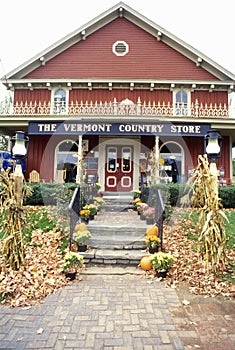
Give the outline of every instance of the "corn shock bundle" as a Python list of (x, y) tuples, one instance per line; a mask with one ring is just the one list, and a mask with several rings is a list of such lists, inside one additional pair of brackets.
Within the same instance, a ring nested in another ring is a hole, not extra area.
[(199, 217), (198, 228), (199, 234), (198, 245), (200, 257), (206, 262), (207, 266), (211, 268), (214, 272), (225, 268), (226, 258), (226, 244), (227, 240), (224, 221), (227, 219), (220, 199), (218, 195), (218, 191), (217, 176), (212, 172), (208, 162), (207, 155), (199, 155), (197, 168), (195, 170), (193, 176), (193, 184), (194, 190), (192, 198), (192, 206), (199, 209)]

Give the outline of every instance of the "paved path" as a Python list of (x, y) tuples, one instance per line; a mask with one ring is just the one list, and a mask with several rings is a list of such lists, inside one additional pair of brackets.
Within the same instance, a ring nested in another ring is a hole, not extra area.
[(74, 349), (107, 350), (179, 350), (186, 349), (221, 350), (235, 350), (235, 304), (231, 302), (217, 302), (211, 298), (193, 297), (188, 306), (183, 304), (175, 289), (165, 287), (164, 282), (160, 282), (155, 279), (146, 279), (141, 271), (133, 268), (109, 268), (105, 269), (95, 268), (87, 268), (82, 276), (83, 281), (77, 281), (47, 298), (43, 304), (36, 306), (21, 308), (0, 307), (0, 349), (33, 349), (70, 350)]
[[(83, 272), (82, 281), (77, 281), (46, 298), (44, 303), (37, 306), (18, 308), (11, 308), (7, 306), (0, 306), (0, 350), (6, 349), (23, 350), (45, 349), (56, 350), (73, 350), (77, 349), (88, 350), (186, 350), (190, 349), (211, 350), (235, 350), (235, 303), (231, 301), (192, 296), (185, 291), (168, 288), (161, 282), (156, 279), (147, 279), (141, 269), (126, 267), (110, 267), (106, 268), (94, 267), (88, 267)], [(131, 212), (130, 214), (125, 213), (121, 216), (125, 223), (138, 223), (136, 213)], [(105, 221), (110, 222), (115, 217), (121, 220), (119, 216), (107, 216)], [(189, 305), (183, 305), (183, 299), (191, 301)], [(101, 215), (97, 220), (101, 220)]]
[(44, 304), (27, 308), (18, 308), (0, 307), (1, 319), (0, 349), (53, 349), (57, 350), (66, 349), (112, 349), (127, 350), (131, 349), (140, 350), (144, 349), (148, 350), (152, 349), (179, 350), (183, 348), (173, 321), (172, 310), (180, 304), (175, 290), (164, 287), (163, 283), (156, 282), (150, 283), (140, 275), (104, 275), (84, 275), (82, 282), (77, 281), (47, 298)]

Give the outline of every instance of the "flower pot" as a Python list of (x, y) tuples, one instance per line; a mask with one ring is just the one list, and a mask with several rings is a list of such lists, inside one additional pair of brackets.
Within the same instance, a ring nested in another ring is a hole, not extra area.
[(166, 278), (167, 274), (167, 270), (163, 270), (161, 271), (157, 271), (157, 274), (156, 274), (158, 278)]
[(140, 220), (146, 220), (146, 218), (141, 212), (140, 216)]
[(158, 247), (149, 247), (148, 249), (150, 254), (152, 254), (158, 252)]
[(85, 219), (86, 218), (81, 218), (81, 222), (88, 224), (89, 222), (89, 218)]
[(148, 225), (152, 225), (154, 223), (154, 219), (152, 218), (146, 218), (146, 224)]
[(87, 245), (77, 245), (78, 251), (81, 252), (85, 252), (87, 249)]
[(89, 220), (94, 220), (95, 215), (90, 215), (89, 218)]
[(70, 278), (68, 279), (73, 280), (76, 278), (77, 272), (67, 272), (69, 273), (65, 273), (66, 278)]

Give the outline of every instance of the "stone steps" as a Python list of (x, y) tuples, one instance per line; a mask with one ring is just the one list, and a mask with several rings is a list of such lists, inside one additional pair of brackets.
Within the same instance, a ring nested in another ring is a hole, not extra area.
[(120, 250), (108, 249), (104, 249), (98, 248), (100, 249), (89, 249), (85, 252), (80, 252), (81, 255), (83, 255), (85, 264), (91, 264), (114, 265), (127, 265), (138, 266), (140, 261), (143, 256), (149, 254), (144, 250), (136, 250), (130, 249), (132, 250), (124, 249)]
[(95, 218), (89, 222), (88, 227), (92, 235), (92, 236), (89, 242), (89, 249), (85, 252), (80, 252), (84, 257), (85, 264), (118, 265), (133, 265), (138, 266), (141, 257), (147, 254), (145, 241), (146, 223), (140, 220), (138, 213), (134, 212), (131, 204), (132, 196), (125, 194), (118, 195), (110, 194), (111, 195), (105, 194), (104, 199), (106, 204), (102, 208)]

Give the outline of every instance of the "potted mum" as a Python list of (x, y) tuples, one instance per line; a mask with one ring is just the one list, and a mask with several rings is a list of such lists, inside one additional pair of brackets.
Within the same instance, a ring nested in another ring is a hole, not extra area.
[(143, 214), (144, 215), (146, 219), (146, 223), (149, 225), (153, 224), (154, 223), (155, 209), (154, 207), (146, 207), (148, 208), (144, 209)]
[(89, 222), (90, 210), (86, 209), (82, 209), (81, 211), (80, 209), (80, 216), (82, 221), (86, 223), (87, 223)]
[(144, 202), (141, 202), (137, 204), (137, 210), (140, 216), (141, 221), (142, 220), (146, 220), (146, 219), (143, 213), (144, 213), (144, 209), (145, 211), (148, 207), (148, 204)]
[(150, 254), (157, 252), (159, 248), (161, 241), (160, 237), (158, 235), (158, 227), (155, 223), (154, 225), (150, 226), (146, 229), (146, 240), (145, 238), (146, 244)]
[(64, 257), (64, 270), (65, 276), (71, 280), (74, 280), (79, 269), (80, 267), (81, 269), (84, 265), (84, 263), (83, 256), (78, 253), (69, 251), (69, 252), (66, 253)]
[(146, 241), (145, 239), (146, 243), (147, 246), (150, 254), (154, 253), (158, 251), (161, 240), (160, 238), (154, 235), (150, 236), (146, 236)]
[(88, 204), (84, 206), (83, 209), (88, 210), (90, 211), (89, 218), (89, 219), (93, 220), (95, 215), (97, 214), (97, 206), (94, 204)]
[(85, 223), (80, 223), (75, 226), (72, 238), (74, 239), (72, 240), (76, 243), (78, 251), (83, 252), (87, 250), (87, 246), (91, 237), (91, 234), (87, 227)]
[(153, 255), (151, 259), (151, 263), (154, 270), (156, 271), (157, 277), (160, 277), (165, 278), (169, 269), (170, 269), (173, 264), (175, 259), (170, 253), (164, 252), (158, 252), (154, 254)]

